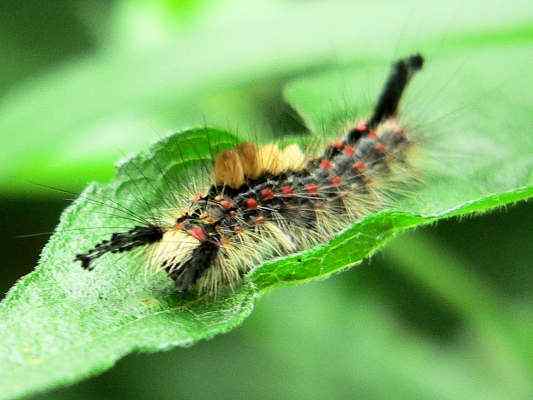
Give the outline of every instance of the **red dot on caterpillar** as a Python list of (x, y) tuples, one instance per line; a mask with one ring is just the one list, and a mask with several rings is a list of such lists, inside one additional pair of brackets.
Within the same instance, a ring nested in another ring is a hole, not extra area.
[(264, 188), (266, 189), (262, 189), (260, 193), (263, 200), (271, 200), (274, 196), (272, 189), (268, 188)]
[(366, 170), (366, 163), (361, 160), (357, 160), (353, 165), (353, 168), (359, 171), (363, 171)]
[(253, 198), (249, 198), (245, 200), (245, 202), (246, 208), (250, 209), (254, 209), (257, 208), (257, 201)]
[(360, 132), (366, 132), (368, 129), (368, 125), (366, 120), (362, 120), (358, 121), (355, 127), (355, 131), (356, 130)]
[(222, 200), (218, 203), (225, 209), (230, 209), (234, 207), (234, 203), (232, 201), (226, 200)]
[(384, 144), (379, 142), (374, 145), (374, 150), (378, 152), (379, 153), (384, 153), (386, 149)]
[(199, 241), (203, 241), (207, 239), (206, 234), (202, 228), (197, 226), (198, 227), (194, 227), (187, 231), (190, 235)]
[(377, 135), (375, 131), (371, 131), (367, 134), (367, 138), (372, 140), (376, 140), (377, 139)]
[(310, 194), (315, 194), (317, 193), (319, 188), (318, 184), (314, 183), (310, 183), (305, 185), (305, 190)]
[(289, 197), (294, 195), (294, 191), (293, 187), (289, 186), (282, 186), (281, 189), (281, 191), (284, 197)]
[(341, 177), (337, 175), (330, 178), (330, 182), (331, 186), (335, 187), (339, 187), (340, 186), (342, 182), (342, 178)]
[(319, 166), (320, 166), (321, 169), (327, 170), (332, 168), (333, 166), (333, 164), (331, 160), (325, 159), (321, 161)]
[(354, 150), (353, 146), (348, 145), (346, 146), (345, 146), (343, 150), (343, 154), (348, 157), (352, 157), (354, 154)]

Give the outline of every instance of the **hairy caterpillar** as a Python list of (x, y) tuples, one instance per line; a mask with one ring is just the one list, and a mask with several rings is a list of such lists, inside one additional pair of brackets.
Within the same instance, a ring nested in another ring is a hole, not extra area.
[(412, 145), (407, 128), (402, 126), (397, 117), (398, 106), (404, 90), (415, 72), (422, 68), (424, 61), (421, 55), (417, 54), (395, 62), (370, 118), (351, 125), (343, 136), (328, 145), (317, 154), (305, 154), (296, 143), (280, 149), (276, 144), (258, 145), (246, 142), (216, 155), (210, 180), (187, 194), (178, 194), (189, 204), (176, 204), (167, 221), (135, 226), (126, 232), (117, 232), (87, 251), (76, 255), (83, 268), (91, 270), (96, 259), (105, 254), (125, 252), (146, 245), (148, 255), (147, 262), (165, 270), (174, 281), (179, 292), (196, 292), (215, 296), (222, 289), (236, 287), (245, 273), (266, 259), (308, 248), (324, 241), (366, 214), (381, 207), (389, 190), (384, 183), (406, 178), (405, 171), (409, 169), (407, 154)]

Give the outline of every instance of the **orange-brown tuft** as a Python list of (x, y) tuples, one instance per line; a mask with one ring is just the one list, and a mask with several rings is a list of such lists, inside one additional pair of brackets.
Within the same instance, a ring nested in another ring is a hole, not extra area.
[(250, 179), (254, 179), (258, 178), (261, 172), (259, 163), (258, 158), (258, 150), (257, 146), (253, 143), (249, 142), (245, 142), (238, 145), (235, 149), (237, 152), (241, 161), (243, 168), (244, 175)]
[(236, 189), (242, 186), (245, 181), (243, 166), (240, 158), (237, 152), (233, 150), (227, 150), (218, 155), (215, 161), (214, 170), (215, 181), (217, 185), (224, 185)]

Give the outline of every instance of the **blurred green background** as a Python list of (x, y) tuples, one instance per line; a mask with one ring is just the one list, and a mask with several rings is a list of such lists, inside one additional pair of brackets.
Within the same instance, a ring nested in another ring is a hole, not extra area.
[[(283, 100), (282, 87), (293, 78), (338, 66), (396, 57), (418, 47), (431, 54), (471, 48), (533, 42), (533, 7), (526, 1), (451, 1), (444, 4), (419, 1), (325, 1), (287, 0), (251, 1), (225, 0), (220, 2), (164, 0), (149, 2), (124, 1), (2, 1), (0, 11), (0, 136), (4, 150), (0, 154), (0, 193), (4, 263), (0, 271), (2, 296), (17, 279), (32, 270), (47, 236), (20, 239), (15, 236), (53, 230), (66, 203), (64, 193), (39, 187), (35, 183), (79, 192), (89, 181), (111, 179), (114, 161), (177, 128), (206, 123), (266, 135), (306, 132), (302, 122)], [(351, 271), (323, 282), (277, 290), (259, 301), (256, 310), (240, 329), (190, 348), (149, 355), (131, 355), (102, 376), (38, 398), (70, 399), (161, 398), (165, 399), (308, 398), (526, 399), (532, 397), (533, 341), (532, 204), (523, 203), (492, 214), (461, 221), (450, 221), (397, 239), (383, 253)]]

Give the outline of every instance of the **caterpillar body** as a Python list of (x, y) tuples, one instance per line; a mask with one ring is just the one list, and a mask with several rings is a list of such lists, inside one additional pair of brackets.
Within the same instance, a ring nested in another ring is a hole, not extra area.
[(403, 92), (414, 73), (422, 68), (424, 61), (421, 55), (416, 54), (395, 62), (370, 118), (351, 125), (342, 137), (328, 144), (317, 154), (305, 154), (297, 143), (281, 148), (277, 144), (257, 145), (247, 141), (215, 156), (210, 181), (186, 195), (188, 206), (176, 205), (167, 222), (138, 225), (124, 232), (117, 232), (87, 251), (76, 255), (83, 268), (91, 270), (96, 259), (105, 254), (125, 252), (144, 246), (148, 254), (146, 262), (166, 271), (174, 281), (179, 292), (192, 292), (214, 296), (224, 289), (234, 289), (241, 281), (243, 276), (255, 266), (268, 259), (302, 250), (323, 242), (370, 212), (381, 208), (386, 200), (388, 185), (406, 179), (409, 162), (407, 155), (413, 143), (397, 116), (398, 106)]

